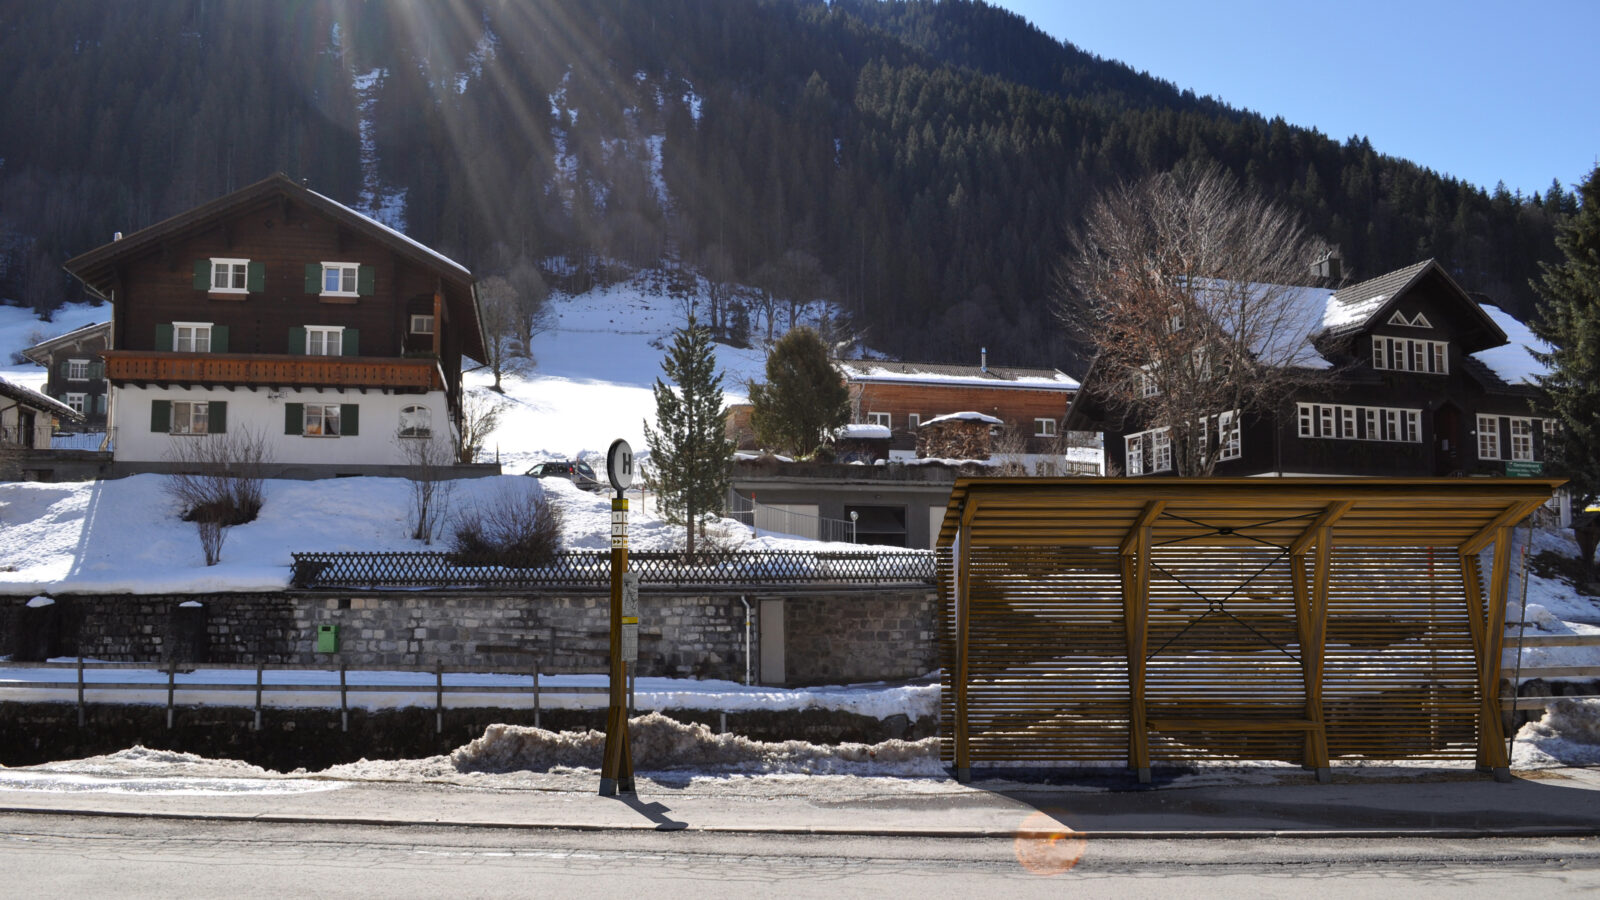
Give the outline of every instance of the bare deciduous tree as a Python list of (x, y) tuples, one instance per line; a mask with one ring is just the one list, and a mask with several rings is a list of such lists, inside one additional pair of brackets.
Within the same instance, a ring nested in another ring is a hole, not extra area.
[(1241, 189), (1229, 174), (1214, 169), (1156, 175), (1104, 195), (1092, 207), (1062, 270), (1057, 313), (1095, 353), (1094, 372), (1086, 386), (1107, 409), (1153, 429), (1167, 428), (1173, 471), (1183, 475), (1208, 475), (1219, 461), (1219, 449), (1244, 415), (1270, 413), (1297, 387), (1326, 375), (1307, 337), (1320, 326), (1322, 308), (1304, 287), (1312, 264), (1327, 248), (1307, 233), (1293, 214)]
[(424, 435), (397, 432), (395, 439), (411, 471), (410, 478), (412, 493), (411, 538), (431, 545), (448, 516), (449, 499), (454, 483), (447, 470), (457, 461), (457, 451), (443, 435), (432, 433)]
[(493, 276), (482, 282), (477, 288), (480, 317), (485, 341), (486, 363), (495, 378), (491, 390), (502, 393), (501, 379), (515, 350), (517, 337), (516, 333), (518, 314), (516, 293), (508, 279), (502, 276)]
[(468, 392), (463, 395), (458, 441), (456, 446), (457, 460), (462, 463), (473, 463), (482, 452), (488, 436), (498, 427), (503, 403), (479, 393)]
[(263, 484), (266, 468), (271, 462), (270, 446), (265, 433), (245, 428), (237, 428), (226, 433), (183, 437), (174, 441), (168, 458), (175, 466), (175, 472), (167, 477), (166, 490), (181, 506), (183, 520), (195, 522), (207, 565), (217, 565), (228, 527), (254, 520), (263, 504)]

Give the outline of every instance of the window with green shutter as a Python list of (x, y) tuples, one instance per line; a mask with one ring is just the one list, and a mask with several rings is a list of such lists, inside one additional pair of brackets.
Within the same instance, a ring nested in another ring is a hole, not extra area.
[(304, 403), (286, 403), (285, 408), (285, 435), (298, 435), (303, 433), (304, 413)]
[(193, 285), (196, 290), (206, 291), (210, 289), (212, 277), (212, 260), (208, 259), (198, 259), (194, 261), (193, 271), (194, 277)]
[(208, 433), (218, 434), (226, 432), (227, 412), (227, 401), (208, 401), (209, 415)]
[(257, 261), (250, 261), (247, 267), (247, 291), (257, 293), (264, 291), (264, 284), (265, 272), (264, 263)]
[(358, 329), (352, 328), (344, 328), (342, 335), (341, 355), (346, 356), (359, 356), (359, 333)]
[(346, 436), (357, 436), (359, 432), (359, 408), (357, 404), (340, 404), (341, 433)]
[(158, 351), (172, 351), (174, 347), (174, 326), (170, 323), (161, 323), (156, 325), (155, 342), (154, 349)]
[(358, 295), (363, 296), (372, 296), (375, 292), (375, 269), (371, 266), (360, 266), (358, 270)]
[(150, 430), (154, 433), (166, 433), (170, 431), (171, 415), (171, 401), (158, 399), (152, 401), (151, 411)]
[(320, 294), (322, 290), (322, 280), (323, 268), (320, 263), (307, 263), (304, 270), (305, 279), (304, 284), (304, 292), (308, 294)]

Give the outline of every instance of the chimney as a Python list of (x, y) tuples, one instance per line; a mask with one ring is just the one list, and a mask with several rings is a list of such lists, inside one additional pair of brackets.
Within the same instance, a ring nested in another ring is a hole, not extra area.
[(123, 237), (123, 233), (120, 231), (116, 231), (113, 235), (113, 242), (120, 241)]
[(1341, 265), (1341, 255), (1338, 248), (1333, 248), (1320, 259), (1312, 265), (1311, 273), (1313, 277), (1329, 282), (1337, 282), (1342, 278)]
[(987, 374), (987, 351), (985, 346), (980, 349), (980, 372)]

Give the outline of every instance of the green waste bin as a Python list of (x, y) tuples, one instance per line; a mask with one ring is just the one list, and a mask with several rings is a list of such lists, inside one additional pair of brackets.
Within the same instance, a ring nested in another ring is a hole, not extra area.
[(335, 624), (324, 624), (317, 627), (316, 653), (337, 653), (339, 648), (339, 626)]

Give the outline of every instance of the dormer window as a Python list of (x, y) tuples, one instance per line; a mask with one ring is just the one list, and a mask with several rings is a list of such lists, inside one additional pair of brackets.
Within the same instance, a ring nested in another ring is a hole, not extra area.
[(1448, 343), (1439, 341), (1428, 341), (1377, 336), (1372, 337), (1372, 365), (1374, 369), (1435, 374), (1448, 374)]
[(359, 265), (354, 263), (324, 262), (322, 266), (322, 287), (321, 294), (325, 296), (358, 296), (358, 275)]

